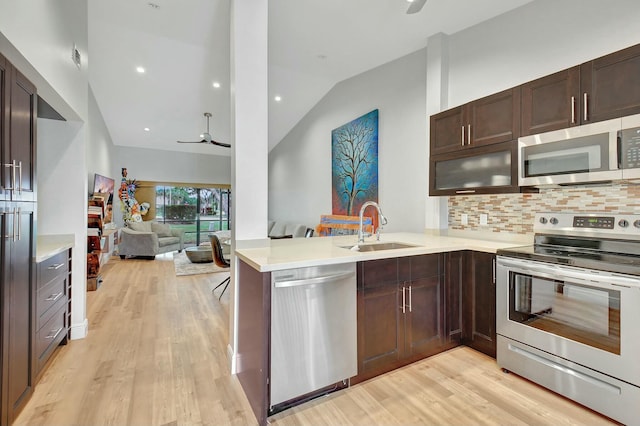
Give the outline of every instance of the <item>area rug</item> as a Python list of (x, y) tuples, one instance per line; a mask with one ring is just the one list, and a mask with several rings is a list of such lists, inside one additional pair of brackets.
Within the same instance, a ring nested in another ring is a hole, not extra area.
[(229, 268), (221, 268), (217, 266), (213, 262), (209, 263), (191, 263), (187, 257), (184, 251), (180, 253), (174, 253), (173, 257), (176, 275), (176, 276), (180, 276), (200, 274), (224, 272), (229, 272)]

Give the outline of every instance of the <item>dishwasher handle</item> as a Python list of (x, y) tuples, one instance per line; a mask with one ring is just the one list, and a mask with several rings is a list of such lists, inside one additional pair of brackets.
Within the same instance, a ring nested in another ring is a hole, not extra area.
[(274, 288), (283, 288), (290, 287), (311, 285), (316, 284), (324, 284), (344, 279), (353, 276), (354, 272), (351, 271), (334, 274), (317, 276), (315, 277), (297, 279), (277, 280), (274, 281)]

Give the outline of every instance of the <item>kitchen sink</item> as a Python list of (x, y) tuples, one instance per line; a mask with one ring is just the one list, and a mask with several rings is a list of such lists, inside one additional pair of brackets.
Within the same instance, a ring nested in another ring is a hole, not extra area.
[(409, 244), (394, 242), (380, 242), (376, 243), (366, 243), (354, 245), (346, 246), (342, 246), (340, 247), (355, 251), (365, 252), (374, 251), (389, 250), (396, 249), (411, 248), (420, 247), (418, 246)]

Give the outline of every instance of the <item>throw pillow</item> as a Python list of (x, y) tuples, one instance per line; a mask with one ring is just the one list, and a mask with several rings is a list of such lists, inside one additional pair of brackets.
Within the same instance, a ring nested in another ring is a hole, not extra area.
[(171, 237), (172, 235), (170, 226), (165, 224), (157, 223), (152, 223), (151, 226), (151, 230), (156, 233), (159, 237)]
[(127, 226), (131, 229), (135, 231), (142, 232), (150, 232), (152, 231), (152, 227), (150, 222), (128, 222)]

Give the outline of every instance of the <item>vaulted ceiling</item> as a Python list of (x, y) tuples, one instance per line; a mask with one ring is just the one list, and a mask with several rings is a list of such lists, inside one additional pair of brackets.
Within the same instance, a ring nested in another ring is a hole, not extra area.
[[(205, 112), (212, 112), (210, 133), (215, 141), (230, 142), (229, 0), (112, 0), (89, 2), (89, 78), (92, 89), (113, 141), (117, 145), (229, 156), (229, 149), (203, 144), (177, 144), (176, 140), (200, 140), (200, 134), (206, 130)], [(437, 33), (451, 34), (528, 3), (532, 0), (428, 0), (421, 12), (410, 15), (405, 13), (408, 6), (407, 0), (269, 0), (269, 147), (275, 146), (293, 127), (336, 83), (425, 47), (428, 37)], [(144, 73), (137, 72), (136, 67), (144, 67)], [(281, 97), (279, 103), (273, 99), (276, 95)]]

